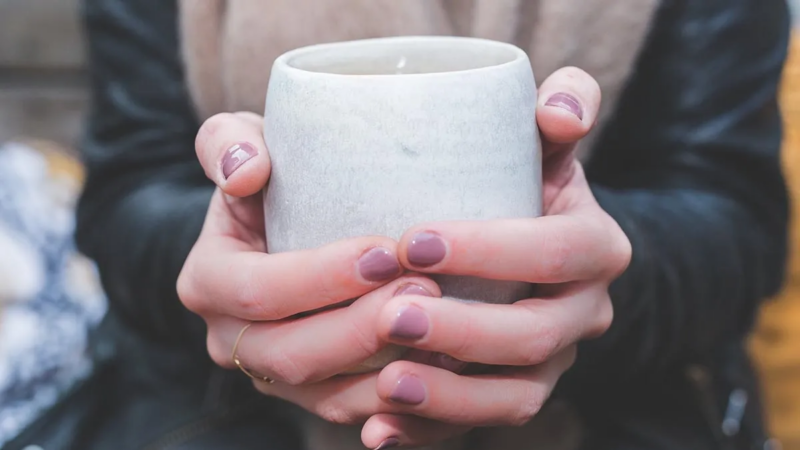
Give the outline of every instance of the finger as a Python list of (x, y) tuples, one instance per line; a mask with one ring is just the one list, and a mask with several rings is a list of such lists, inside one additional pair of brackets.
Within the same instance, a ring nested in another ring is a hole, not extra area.
[(580, 340), (598, 336), (607, 330), (613, 318), (613, 309), (604, 286), (585, 288), (575, 286), (576, 292), (561, 298), (542, 300), (527, 300), (511, 305), (499, 305), (445, 301), (420, 297), (400, 297), (390, 300), (384, 307), (379, 317), (377, 330), (380, 339), (421, 350), (446, 354), (462, 361), (492, 365), (513, 366), (528, 366), (541, 364)]
[(574, 349), (569, 349), (541, 366), (496, 375), (465, 377), (440, 369), (404, 361), (392, 363), (379, 373), (332, 378), (323, 382), (301, 386), (296, 386), (280, 383), (269, 384), (256, 381), (253, 385), (262, 393), (295, 404), (329, 422), (344, 425), (363, 424), (368, 418), (380, 414), (410, 414), (463, 427), (506, 425), (521, 425), (534, 416), (550, 394), (558, 378), (570, 367), (574, 360)]
[(396, 447), (416, 447), (440, 443), (466, 434), (471, 428), (464, 426), (451, 425), (436, 421), (413, 416), (401, 415), (380, 414), (369, 418), (362, 429), (362, 440), (367, 448), (376, 449), (384, 449)]
[(597, 119), (601, 102), (601, 92), (598, 84), (594, 78), (583, 70), (573, 67), (566, 67), (555, 72), (543, 82), (539, 90), (539, 97), (537, 109), (537, 123), (543, 138), (545, 158), (553, 150), (571, 150), (576, 143), (590, 132)]
[(205, 121), (198, 132), (195, 144), (198, 157), (208, 177), (227, 194), (236, 197), (250, 196), (260, 191), (267, 183), (270, 172), (270, 161), (263, 135), (261, 122), (256, 115), (249, 113), (222, 113), (214, 116)]
[(249, 372), (293, 385), (307, 384), (326, 379), (354, 368), (386, 347), (387, 343), (378, 338), (375, 318), (384, 304), (395, 295), (441, 295), (434, 281), (417, 276), (411, 276), (400, 279), (366, 295), (347, 307), (328, 311), (300, 319), (280, 322), (258, 322), (251, 325), (242, 333), (243, 328), (247, 322), (222, 318), (209, 322), (208, 346), (211, 357), (218, 364), (224, 367), (235, 368), (232, 351), (236, 345), (236, 357)]
[(547, 216), (535, 219), (518, 219), (487, 221), (466, 221), (433, 223), (414, 227), (405, 233), (398, 246), (398, 255), (403, 265), (419, 272), (472, 276), (496, 280), (525, 281), (531, 283), (561, 283), (580, 280), (590, 280), (602, 275), (616, 275), (627, 267), (628, 244), (614, 228), (606, 226), (606, 221), (597, 219), (596, 215), (576, 215)]
[(186, 307), (201, 315), (224, 315), (251, 321), (280, 320), (301, 313), (333, 305), (359, 297), (400, 276), (403, 271), (396, 258), (396, 243), (388, 238), (374, 237), (356, 238), (337, 242), (315, 249), (293, 252), (270, 254), (254, 251), (239, 240), (222, 238), (198, 241), (187, 261), (178, 284), (179, 296)]
[(559, 378), (574, 363), (575, 349), (571, 347), (540, 366), (506, 371), (499, 374), (475, 376), (460, 376), (444, 370), (403, 361), (390, 364), (378, 375), (377, 386), (378, 396), (386, 402), (400, 408), (400, 413), (410, 414), (455, 425), (480, 427), (509, 425), (516, 426), (523, 425), (536, 415), (547, 400)]
[(370, 417), (382, 413), (392, 413), (392, 407), (377, 396), (376, 386), (378, 373), (373, 372), (367, 374), (336, 377), (317, 383), (301, 386), (295, 386), (278, 382), (271, 384), (255, 381), (254, 385), (262, 394), (281, 399), (298, 406), (315, 415), (331, 423), (342, 425), (349, 425), (362, 424)]

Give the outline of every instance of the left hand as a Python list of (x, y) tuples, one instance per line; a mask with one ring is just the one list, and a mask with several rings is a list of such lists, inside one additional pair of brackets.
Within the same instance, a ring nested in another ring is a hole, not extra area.
[(573, 155), (576, 144), (594, 127), (600, 103), (600, 90), (594, 79), (580, 69), (564, 68), (550, 76), (541, 86), (537, 120), (543, 141), (544, 217), (533, 219), (432, 223), (413, 227), (401, 239), (397, 254), (405, 267), (421, 273), (463, 275), (502, 280), (526, 281), (537, 285), (536, 297), (510, 305), (469, 304), (426, 297), (399, 296), (387, 302), (379, 317), (377, 327), (380, 339), (421, 350), (449, 355), (461, 361), (502, 367), (489, 375), (463, 376), (438, 367), (407, 361), (394, 362), (377, 374), (337, 378), (310, 386), (294, 387), (283, 385), (259, 386), (265, 393), (284, 398), (326, 418), (339, 422), (356, 423), (368, 418), (362, 432), (363, 443), (373, 449), (388, 441), (412, 447), (441, 441), (477, 426), (521, 425), (533, 418), (548, 398), (559, 378), (574, 362), (577, 342), (602, 335), (612, 323), (613, 310), (608, 292), (609, 284), (627, 268), (631, 257), (631, 244), (619, 226), (595, 201), (580, 164)]

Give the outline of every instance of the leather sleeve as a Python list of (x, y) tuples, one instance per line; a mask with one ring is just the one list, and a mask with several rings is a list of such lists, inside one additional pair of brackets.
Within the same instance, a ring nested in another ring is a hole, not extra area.
[[(790, 30), (784, 0), (665, 0), (634, 78), (587, 171), (600, 204), (617, 219), (633, 243), (634, 259), (628, 272), (611, 287), (616, 317), (609, 334), (583, 346), (574, 375), (583, 383), (605, 383), (640, 377), (712, 354), (720, 344), (746, 335), (760, 301), (775, 292), (782, 282), (786, 249), (787, 197), (778, 159), (782, 125), (775, 96)], [(114, 311), (125, 321), (156, 341), (191, 342), (202, 350), (202, 322), (183, 309), (174, 290), (177, 275), (200, 230), (213, 187), (206, 179), (192, 149), (198, 125), (184, 83), (178, 43), (175, 0), (85, 0), (94, 100), (83, 152), (90, 176), (78, 211), (78, 240), (81, 250), (97, 261)]]
[(777, 292), (782, 284), (787, 247), (788, 199), (780, 161), (782, 121), (776, 99), (790, 31), (789, 17), (785, 0), (665, 0), (635, 75), (624, 96), (615, 121), (606, 131), (586, 169), (595, 194), (601, 205), (618, 221), (632, 242), (633, 260), (628, 272), (611, 287), (616, 318), (608, 335), (582, 346), (573, 375), (584, 384), (627, 383), (695, 362), (708, 362), (724, 345), (744, 339), (751, 327), (761, 301)]
[(113, 314), (151, 340), (165, 342), (189, 342), (199, 349), (204, 348), (203, 323), (181, 306), (176, 291), (176, 279), (189, 250), (198, 237), (213, 190), (195, 156), (194, 141), (198, 126), (184, 81), (177, 34), (177, 8), (175, 0), (84, 0), (83, 15), (87, 32), (93, 100), (85, 138), (81, 150), (88, 172), (87, 184), (78, 209), (77, 239), (80, 250), (97, 261)]

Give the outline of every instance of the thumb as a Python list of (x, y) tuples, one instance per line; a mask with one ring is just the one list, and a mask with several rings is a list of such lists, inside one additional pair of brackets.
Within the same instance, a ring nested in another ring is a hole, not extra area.
[(601, 92), (598, 84), (592, 76), (580, 69), (572, 67), (566, 67), (555, 72), (543, 82), (539, 90), (539, 100), (537, 108), (537, 121), (543, 141), (543, 153), (545, 158), (564, 151), (572, 151), (577, 143), (591, 131), (596, 122), (601, 102)]
[(416, 416), (404, 415), (378, 414), (368, 419), (362, 429), (362, 441), (368, 448), (379, 449), (397, 448), (399, 446), (416, 448), (425, 445), (434, 445), (461, 436), (462, 438), (459, 442), (458, 448), (462, 448), (465, 444), (463, 435), (470, 431), (469, 427), (448, 424)]
[(204, 122), (198, 133), (195, 145), (198, 158), (206, 174), (225, 194), (235, 197), (246, 197), (257, 193), (266, 186), (270, 173), (270, 162), (262, 131), (262, 118), (255, 113), (224, 113), (213, 116)]

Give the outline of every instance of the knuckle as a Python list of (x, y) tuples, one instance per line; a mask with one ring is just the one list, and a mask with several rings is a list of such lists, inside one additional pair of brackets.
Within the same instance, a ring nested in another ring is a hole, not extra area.
[(532, 341), (526, 352), (524, 360), (528, 365), (533, 366), (541, 364), (549, 360), (554, 355), (555, 355), (562, 346), (562, 338), (560, 333), (552, 326), (546, 325), (541, 328), (537, 334), (536, 339)]
[[(260, 281), (264, 278), (257, 265), (254, 265), (249, 268), (249, 272), (245, 278), (246, 282), (241, 283), (233, 299), (236, 308), (243, 313), (244, 317), (254, 320), (279, 320), (284, 318), (279, 303), (274, 301), (269, 294), (270, 290), (270, 286), (265, 285)], [(228, 279), (237, 279), (237, 273), (241, 271), (241, 267), (231, 263), (227, 270), (231, 273)]]
[(263, 302), (259, 295), (256, 294), (256, 290), (246, 287), (242, 287), (240, 291), (234, 298), (235, 304), (237, 309), (243, 312), (243, 315), (249, 318), (267, 320), (275, 317), (275, 312), (268, 306), (270, 302)]
[(380, 344), (378, 341), (377, 336), (374, 330), (370, 328), (371, 324), (365, 324), (363, 320), (357, 320), (354, 318), (349, 321), (350, 328), (353, 332), (352, 334), (353, 342), (353, 347), (361, 351), (364, 356), (368, 356), (373, 355), (378, 352)]
[(612, 281), (622, 275), (628, 268), (632, 259), (633, 254), (632, 245), (628, 237), (615, 220), (606, 214), (606, 219), (603, 229), (609, 246), (606, 251), (608, 264), (607, 265), (609, 275)]
[(178, 277), (176, 284), (176, 288), (177, 294), (182, 303), (190, 310), (192, 310), (194, 303), (194, 291), (190, 282), (186, 267), (183, 268)]
[(546, 400), (546, 396), (533, 386), (531, 386), (526, 391), (522, 397), (517, 410), (511, 418), (510, 425), (517, 427), (521, 427), (526, 425), (539, 414)]
[(620, 230), (621, 237), (617, 241), (612, 252), (613, 256), (613, 272), (612, 274), (615, 279), (622, 275), (630, 265), (632, 258), (632, 245), (629, 239)]
[(197, 313), (200, 308), (200, 299), (195, 285), (194, 268), (193, 264), (188, 260), (179, 274), (176, 284), (176, 289), (178, 297), (182, 304), (190, 311)]
[(308, 383), (310, 379), (310, 374), (297, 364), (297, 360), (292, 355), (288, 354), (282, 346), (276, 345), (271, 345), (262, 358), (266, 374), (273, 378), (292, 386), (299, 386)]
[(320, 405), (317, 411), (317, 415), (327, 422), (339, 425), (356, 425), (359, 421), (355, 414), (340, 405), (337, 402), (329, 401)]

